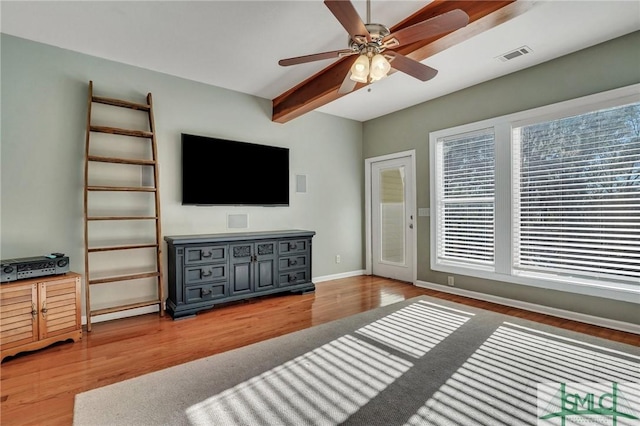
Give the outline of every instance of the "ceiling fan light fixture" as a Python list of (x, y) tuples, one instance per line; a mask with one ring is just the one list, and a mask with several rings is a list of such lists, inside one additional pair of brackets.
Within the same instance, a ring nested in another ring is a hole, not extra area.
[[(381, 24), (371, 23), (370, 14), (370, 0), (366, 0), (367, 4), (367, 23), (363, 22), (352, 3), (353, 0), (324, 0), (325, 5), (348, 33), (348, 49), (344, 49), (318, 53), (280, 60), (279, 65), (286, 66), (334, 58), (344, 58), (348, 56), (357, 55), (338, 89), (338, 94), (343, 95), (386, 77), (391, 70), (391, 60), (394, 70), (402, 72), (421, 81), (427, 81), (435, 77), (438, 71), (393, 49), (421, 42), (427, 43), (429, 39), (455, 31), (467, 25), (470, 20), (469, 15), (461, 9), (454, 9), (409, 25), (413, 18), (404, 21), (408, 25), (391, 33), (388, 27)], [(319, 72), (317, 79), (325, 84), (332, 84), (334, 73), (327, 68), (321, 73), (330, 77), (322, 79)], [(287, 98), (300, 89), (298, 87), (285, 94)], [(336, 68), (342, 73), (342, 66), (348, 66), (348, 61)], [(281, 112), (282, 116), (287, 115)]]
[(351, 74), (350, 79), (357, 82), (363, 83), (367, 83), (369, 75), (370, 65), (368, 56), (365, 54), (361, 54), (358, 58), (353, 64), (350, 70)]
[(377, 81), (384, 77), (386, 77), (391, 68), (389, 61), (382, 54), (378, 53), (371, 58), (370, 77), (371, 81)]

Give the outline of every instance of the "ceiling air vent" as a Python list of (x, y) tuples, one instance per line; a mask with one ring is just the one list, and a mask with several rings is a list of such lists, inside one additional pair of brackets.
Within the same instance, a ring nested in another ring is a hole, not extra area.
[(524, 55), (529, 54), (533, 52), (531, 48), (527, 46), (522, 46), (522, 47), (506, 53), (497, 57), (497, 59), (498, 59), (504, 62), (511, 60)]

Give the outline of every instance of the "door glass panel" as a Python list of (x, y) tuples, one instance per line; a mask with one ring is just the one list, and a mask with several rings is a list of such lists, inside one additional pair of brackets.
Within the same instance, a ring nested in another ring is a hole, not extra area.
[(380, 171), (380, 207), (381, 245), (380, 250), (381, 262), (405, 265), (405, 170), (403, 165), (399, 167), (386, 169)]

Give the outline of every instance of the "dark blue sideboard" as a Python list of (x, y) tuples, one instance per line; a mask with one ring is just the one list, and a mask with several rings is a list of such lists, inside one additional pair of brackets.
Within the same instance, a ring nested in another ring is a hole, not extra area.
[(199, 235), (164, 236), (168, 249), (168, 294), (166, 310), (175, 319), (188, 316), (222, 303), (275, 293), (286, 292), (307, 293), (315, 290), (311, 272), (312, 242), (315, 231), (295, 230), (283, 230), (279, 231), (247, 232)]

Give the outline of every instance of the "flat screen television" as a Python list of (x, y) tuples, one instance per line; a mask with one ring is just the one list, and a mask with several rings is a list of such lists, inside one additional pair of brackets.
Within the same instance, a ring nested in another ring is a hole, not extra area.
[(289, 206), (289, 149), (285, 148), (188, 134), (182, 133), (182, 205)]

